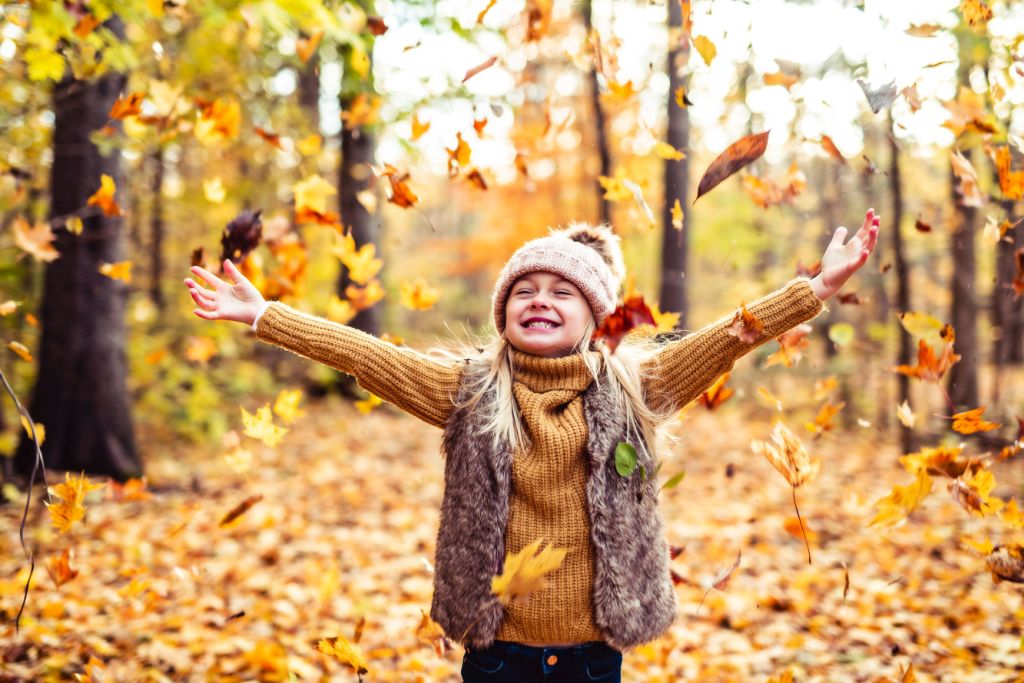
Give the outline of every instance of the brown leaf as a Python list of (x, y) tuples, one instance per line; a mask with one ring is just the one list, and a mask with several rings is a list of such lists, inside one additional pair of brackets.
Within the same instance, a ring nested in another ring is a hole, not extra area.
[(734, 563), (731, 567), (723, 569), (717, 574), (711, 585), (704, 594), (697, 609), (698, 612), (706, 597), (712, 589), (722, 590), (726, 587), (734, 572), (739, 566), (741, 559), (741, 549), (738, 549), (737, 557)]
[(609, 315), (598, 329), (593, 334), (594, 339), (603, 339), (613, 353), (620, 342), (631, 330), (642, 325), (656, 325), (652, 312), (641, 296), (627, 298), (624, 303), (618, 306), (613, 313)]
[(223, 527), (229, 524), (249, 510), (255, 504), (261, 500), (263, 496), (259, 493), (248, 497), (229, 511), (219, 522), (219, 526)]
[(737, 311), (732, 322), (726, 331), (731, 335), (737, 337), (742, 341), (748, 343), (754, 343), (761, 337), (763, 330), (763, 323), (755, 316), (747, 310), (744, 303), (739, 311)]
[(715, 409), (727, 400), (734, 394), (734, 390), (724, 385), (729, 377), (730, 373), (726, 372), (713, 383), (711, 387), (702, 394), (699, 399), (700, 404), (710, 411)]
[(697, 195), (694, 202), (719, 184), (724, 180), (763, 155), (767, 145), (769, 131), (746, 136), (732, 144), (714, 160), (704, 173), (699, 183)]
[(838, 149), (833, 140), (827, 135), (823, 135), (821, 141), (822, 148), (831, 156), (835, 159), (844, 164), (846, 163), (846, 159)]
[(497, 60), (497, 56), (493, 56), (482, 63), (468, 70), (461, 82), (464, 83), (482, 71), (494, 65)]

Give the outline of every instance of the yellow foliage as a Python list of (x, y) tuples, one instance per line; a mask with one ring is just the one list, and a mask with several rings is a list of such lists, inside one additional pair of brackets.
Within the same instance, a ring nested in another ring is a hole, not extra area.
[(341, 259), (348, 270), (349, 278), (358, 284), (365, 285), (373, 279), (384, 264), (381, 260), (376, 258), (376, 246), (372, 243), (366, 243), (357, 251), (348, 253)]
[(368, 673), (368, 664), (358, 645), (350, 642), (342, 636), (321, 639), (318, 644), (318, 650), (323, 653), (334, 657), (343, 663), (351, 667), (360, 675)]
[(276, 447), (280, 442), (285, 434), (289, 431), (287, 427), (274, 425), (269, 404), (265, 404), (254, 415), (247, 412), (244, 407), (240, 407), (244, 428), (244, 434), (263, 441), (267, 446)]
[(412, 310), (426, 310), (432, 308), (439, 298), (441, 293), (439, 289), (430, 286), (426, 281), (421, 278), (417, 278), (414, 282), (403, 282), (400, 287), (400, 299), (401, 305)]
[(293, 187), (296, 211), (308, 209), (324, 215), (327, 211), (327, 197), (336, 194), (335, 188), (319, 175), (315, 174), (296, 183)]
[(120, 280), (126, 283), (131, 283), (131, 270), (132, 262), (129, 260), (125, 260), (114, 263), (102, 263), (99, 269), (100, 273), (112, 279)]
[(67, 533), (75, 523), (83, 519), (85, 514), (84, 499), (88, 492), (102, 488), (103, 484), (91, 484), (85, 475), (74, 476), (67, 471), (65, 482), (54, 486), (52, 493), (61, 502), (48, 504), (53, 526), (61, 533)]
[(710, 65), (711, 62), (715, 57), (717, 53), (717, 48), (711, 40), (705, 36), (700, 35), (693, 38), (693, 45), (702, 58), (706, 65)]
[(914, 483), (904, 486), (895, 485), (890, 494), (876, 501), (874, 506), (879, 510), (868, 526), (879, 524), (884, 525), (892, 525), (903, 520), (916, 509), (931, 491), (932, 483), (931, 477), (925, 469), (918, 469)]
[(790, 431), (781, 420), (775, 422), (771, 437), (772, 442), (753, 440), (751, 446), (754, 452), (763, 456), (779, 471), (794, 488), (810, 481), (817, 475), (820, 469), (820, 458), (808, 454), (799, 438)]
[(306, 413), (297, 407), (302, 397), (302, 393), (301, 389), (294, 389), (292, 390), (282, 390), (277, 397), (273, 409), (273, 413), (280, 417), (286, 422), (292, 422)]
[(537, 539), (517, 553), (506, 556), (502, 573), (492, 578), (492, 591), (505, 606), (517, 598), (523, 598), (544, 587), (546, 575), (558, 569), (561, 565), (568, 551), (565, 549), (548, 546), (537, 552), (543, 539)]

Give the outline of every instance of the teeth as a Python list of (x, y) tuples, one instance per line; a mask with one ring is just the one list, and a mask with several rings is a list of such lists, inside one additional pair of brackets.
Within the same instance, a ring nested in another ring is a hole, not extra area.
[(539, 327), (548, 328), (552, 328), (556, 326), (554, 323), (549, 322), (531, 321), (533, 322), (528, 322), (525, 326), (529, 328)]

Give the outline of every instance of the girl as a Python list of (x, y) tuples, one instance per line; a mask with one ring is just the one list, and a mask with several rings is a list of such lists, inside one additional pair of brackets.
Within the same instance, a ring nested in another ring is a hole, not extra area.
[[(822, 312), (824, 301), (866, 262), (877, 241), (879, 218), (869, 209), (861, 229), (845, 245), (846, 228), (838, 227), (822, 258), (819, 276), (797, 279), (747, 307), (764, 325), (760, 337), (749, 343), (728, 332), (733, 313), (693, 333), (667, 342), (627, 339), (613, 352), (593, 332), (615, 308), (624, 270), (618, 239), (608, 227), (577, 224), (523, 244), (503, 266), (492, 295), (492, 315), (497, 334), (486, 348), (429, 356), (396, 346), (349, 327), (304, 314), (280, 302), (267, 302), (229, 260), (223, 264), (232, 284), (197, 266), (190, 269), (210, 287), (184, 279), (202, 319), (239, 321), (253, 326), (256, 337), (355, 376), (367, 390), (444, 431), (445, 483), (437, 542), (431, 617), (467, 649), (461, 666), (464, 681), (621, 681), (622, 650), (656, 639), (670, 627), (676, 614), (667, 545), (658, 506), (655, 448), (656, 427), (704, 391), (745, 353)], [(525, 600), (502, 605), (491, 592), (491, 579), (503, 569), (504, 558), (540, 538), (568, 551), (560, 568), (548, 575), (546, 587)], [(638, 465), (624, 477), (616, 470), (614, 453), (620, 441), (634, 445)]]

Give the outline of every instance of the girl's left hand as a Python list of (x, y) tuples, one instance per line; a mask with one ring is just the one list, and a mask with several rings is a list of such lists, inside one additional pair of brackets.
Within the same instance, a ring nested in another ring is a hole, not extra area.
[(841, 226), (837, 228), (821, 260), (821, 272), (812, 279), (810, 284), (820, 299), (827, 299), (837, 292), (849, 278), (865, 264), (876, 243), (879, 230), (880, 218), (874, 213), (874, 209), (868, 209), (861, 228), (849, 242), (843, 244), (848, 229)]

